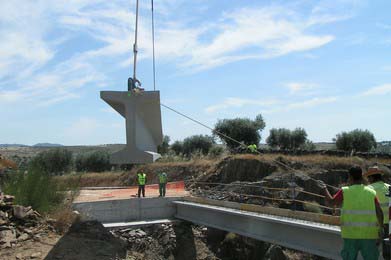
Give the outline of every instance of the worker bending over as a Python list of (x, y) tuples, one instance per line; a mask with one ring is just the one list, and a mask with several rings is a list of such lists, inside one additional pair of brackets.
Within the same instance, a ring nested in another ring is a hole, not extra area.
[(142, 196), (145, 197), (145, 190), (146, 178), (146, 174), (143, 172), (141, 172), (137, 174), (138, 186), (138, 198), (139, 196), (139, 199), (142, 192)]
[(160, 172), (158, 175), (159, 181), (159, 195), (160, 193), (159, 197), (165, 197), (166, 193), (167, 176), (168, 175), (164, 172)]
[(255, 144), (250, 144), (252, 145), (248, 145), (247, 147), (251, 154), (252, 153), (254, 154), (257, 153), (257, 145)]
[(337, 206), (341, 206), (341, 214), (340, 218), (341, 226), (341, 233), (344, 243), (341, 255), (344, 260), (356, 260), (359, 251), (365, 260), (377, 260), (379, 256), (379, 252), (377, 247), (380, 237), (380, 228), (383, 224), (383, 214), (375, 191), (370, 187), (364, 185), (364, 179), (362, 174), (362, 170), (358, 165), (349, 170), (348, 186), (343, 187), (332, 197), (327, 189), (326, 185), (322, 182), (321, 183), (323, 189), (327, 200), (333, 203)]

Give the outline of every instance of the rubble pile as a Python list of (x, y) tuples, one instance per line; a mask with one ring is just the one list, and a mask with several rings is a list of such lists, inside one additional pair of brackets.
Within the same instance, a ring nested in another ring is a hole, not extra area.
[(48, 225), (43, 223), (43, 219), (41, 215), (30, 207), (26, 207), (18, 205), (14, 205), (14, 196), (6, 195), (0, 195), (0, 249), (13, 247), (22, 242), (30, 239), (39, 240)]
[(167, 259), (171, 258), (175, 255), (175, 251), (177, 242), (174, 227), (172, 224), (161, 224), (140, 228), (131, 228), (115, 230), (111, 231), (114, 236), (119, 238), (126, 243), (128, 248), (128, 252), (132, 252), (133, 256), (134, 257), (142, 259), (155, 259), (155, 257), (161, 257), (161, 259)]

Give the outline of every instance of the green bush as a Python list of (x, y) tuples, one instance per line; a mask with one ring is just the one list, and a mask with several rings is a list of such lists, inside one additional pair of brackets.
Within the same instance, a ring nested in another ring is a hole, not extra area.
[(5, 183), (4, 192), (15, 196), (15, 202), (20, 205), (31, 206), (40, 213), (45, 213), (55, 208), (63, 202), (64, 197), (63, 188), (57, 183), (51, 173), (47, 171), (47, 169), (36, 161), (30, 163), (27, 173), (21, 171), (15, 174)]
[(75, 170), (79, 172), (85, 171), (90, 172), (101, 172), (106, 171), (111, 169), (110, 158), (110, 156), (108, 152), (104, 151), (94, 151), (96, 152), (92, 152), (85, 154), (80, 154), (76, 157), (75, 162)]
[(187, 156), (189, 156), (195, 152), (199, 152), (203, 154), (203, 155), (207, 155), (208, 154), (211, 147), (213, 146), (214, 142), (213, 138), (211, 136), (203, 135), (193, 135), (195, 136), (188, 137), (184, 139), (183, 144), (183, 154)]
[(301, 148), (305, 149), (307, 144), (309, 148), (312, 148), (310, 141), (307, 139), (307, 135), (306, 131), (302, 128), (297, 128), (292, 131), (288, 129), (284, 128), (280, 128), (278, 129), (274, 128), (270, 130), (270, 134), (266, 140), (266, 142), (269, 146), (273, 148), (286, 149), (297, 149)]
[(171, 149), (175, 154), (176, 155), (184, 154), (183, 153), (183, 142), (179, 141), (175, 141), (170, 147)]
[(336, 135), (336, 138), (332, 139), (336, 142), (336, 146), (338, 150), (348, 151), (348, 152), (352, 151), (361, 152), (368, 152), (373, 149), (377, 147), (377, 143), (375, 138), (373, 134), (368, 130), (355, 129), (355, 130), (348, 132), (343, 132)]
[(213, 158), (215, 158), (221, 156), (224, 152), (224, 148), (221, 146), (215, 145), (211, 147), (209, 151), (209, 156)]
[(167, 154), (169, 150), (169, 147), (170, 137), (166, 135), (163, 137), (163, 141), (162, 144), (157, 147), (157, 152), (162, 155), (163, 155)]
[(57, 148), (55, 149), (51, 149), (40, 153), (32, 159), (30, 163), (38, 167), (48, 173), (54, 175), (61, 175), (67, 172), (71, 169), (72, 165), (72, 152), (65, 149)]
[(242, 142), (243, 144), (248, 145), (254, 144), (258, 145), (261, 139), (260, 132), (264, 129), (266, 125), (263, 119), (262, 115), (258, 115), (255, 120), (251, 120), (247, 118), (225, 119), (219, 120), (215, 126), (214, 131), (214, 135), (219, 137), (227, 146), (229, 148), (233, 150), (237, 148), (239, 145), (236, 141)]

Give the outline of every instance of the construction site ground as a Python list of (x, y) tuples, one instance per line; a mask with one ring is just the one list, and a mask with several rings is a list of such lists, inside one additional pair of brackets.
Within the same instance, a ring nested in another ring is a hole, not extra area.
[[(79, 193), (79, 195), (75, 200), (75, 202), (89, 202), (96, 201), (113, 200), (134, 198), (138, 198), (138, 186), (131, 186), (127, 187), (104, 187), (96, 187), (82, 188)], [(181, 197), (185, 196), (189, 194), (185, 189), (183, 180), (176, 182), (171, 182), (167, 183), (166, 188), (166, 197)], [(159, 197), (159, 184), (153, 184), (151, 185), (145, 185), (145, 197)]]
[[(319, 195), (321, 190), (314, 178), (338, 187), (345, 181), (347, 169), (356, 163), (366, 167), (376, 161), (357, 158), (342, 158), (326, 156), (304, 156), (300, 157), (284, 156), (274, 156), (236, 155), (212, 160), (202, 160), (183, 162), (168, 162), (139, 166), (124, 172), (103, 173), (100, 178), (98, 173), (83, 174), (81, 178), (70, 175), (61, 177), (62, 181), (74, 181), (81, 179), (82, 186), (101, 186), (99, 189), (81, 189), (77, 202), (86, 201), (134, 198), (137, 192), (136, 173), (141, 169), (149, 175), (149, 183), (158, 183), (157, 172), (166, 171), (170, 181), (176, 183), (168, 185), (167, 196), (189, 193), (206, 198), (282, 208), (291, 208), (290, 203), (267, 201), (260, 196), (280, 196), (277, 198), (289, 198), (289, 193), (281, 192), (276, 193), (265, 191), (259, 187), (287, 188), (293, 177), (300, 189)], [(88, 223), (76, 223), (67, 231), (60, 234), (50, 229), (37, 237), (26, 240), (12, 247), (0, 250), (0, 259), (114, 259), (319, 259), (319, 258), (263, 242), (253, 240), (233, 234), (180, 222), (176, 224), (159, 224), (148, 227), (123, 229), (111, 232), (98, 223), (90, 222)], [(324, 199), (309, 194), (299, 193), (299, 200), (316, 202), (320, 205), (324, 205)], [(390, 180), (391, 161), (381, 161), (381, 165), (386, 173), (386, 179)], [(146, 196), (159, 196), (157, 185), (147, 186)], [(320, 208), (304, 208), (297, 204), (297, 210), (301, 211), (305, 210), (327, 214), (332, 213)], [(277, 159), (295, 170), (288, 169), (275, 162)], [(117, 189), (106, 189), (107, 186), (123, 186)], [(237, 194), (250, 194), (261, 197), (244, 196)], [(95, 180), (100, 179), (98, 185), (93, 185)], [(185, 179), (185, 184), (177, 184)]]

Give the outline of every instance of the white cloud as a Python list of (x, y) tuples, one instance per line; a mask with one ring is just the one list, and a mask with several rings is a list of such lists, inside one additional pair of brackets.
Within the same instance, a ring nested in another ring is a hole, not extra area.
[(209, 113), (213, 113), (222, 110), (230, 108), (239, 108), (245, 106), (255, 106), (266, 107), (274, 105), (280, 102), (276, 100), (266, 100), (248, 99), (244, 99), (240, 98), (230, 97), (231, 98), (227, 98), (221, 103), (220, 103), (210, 106), (205, 109), (205, 112)]
[(376, 22), (376, 26), (378, 26), (380, 28), (387, 30), (391, 30), (391, 24), (379, 23), (381, 22), (377, 23)]
[(301, 101), (293, 102), (282, 102), (277, 106), (262, 110), (261, 113), (266, 114), (270, 114), (280, 112), (287, 112), (292, 110), (309, 108), (314, 107), (315, 107), (326, 104), (334, 103), (338, 101), (338, 97), (315, 97), (313, 98)]
[(386, 66), (382, 67), (382, 70), (384, 71), (391, 72), (391, 66)]
[[(45, 0), (34, 2), (17, 0), (0, 2), (0, 34), (2, 38), (0, 46), (0, 97), (8, 102), (19, 100), (26, 97), (26, 90), (29, 90), (28, 100), (43, 104), (49, 105), (82, 95), (80, 89), (91, 85), (98, 86), (105, 85), (105, 79), (109, 69), (114, 70), (124, 65), (128, 66), (132, 48), (134, 17), (133, 9), (125, 8), (127, 4), (121, 1), (85, 0), (61, 0), (55, 1)], [(169, 11), (174, 7), (179, 9), (186, 1), (181, 0), (171, 1), (165, 0), (158, 3), (159, 22), (156, 27), (156, 52), (159, 62), (172, 62), (182, 70), (191, 72), (203, 70), (242, 60), (272, 58), (278, 56), (315, 49), (329, 43), (334, 39), (334, 35), (317, 33), (314, 26), (339, 21), (347, 18), (331, 15), (325, 11), (321, 13), (303, 13), (290, 10), (290, 6), (254, 6), (226, 12), (209, 21), (194, 17), (188, 20), (180, 20)], [(152, 53), (150, 26), (150, 16), (141, 12), (139, 34), (139, 59), (151, 58)], [(67, 49), (70, 39), (79, 35), (92, 38), (90, 47), (79, 51), (75, 51), (68, 57), (57, 56), (63, 49)], [(150, 5), (142, 4), (143, 11), (149, 11)]]
[(324, 97), (322, 98), (316, 97), (305, 101), (293, 103), (291, 103), (286, 106), (286, 110), (295, 109), (307, 108), (312, 107), (318, 106), (324, 104), (333, 103), (337, 101), (339, 99), (336, 97)]
[(359, 95), (361, 96), (371, 96), (384, 95), (391, 94), (391, 84), (385, 84), (377, 86), (371, 88), (364, 92)]
[(300, 92), (304, 92), (310, 90), (311, 90), (317, 87), (317, 85), (313, 83), (297, 82), (291, 82), (284, 84), (284, 86), (289, 89), (291, 94), (295, 94)]

